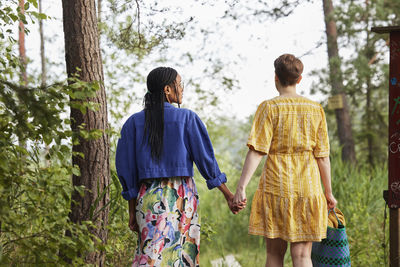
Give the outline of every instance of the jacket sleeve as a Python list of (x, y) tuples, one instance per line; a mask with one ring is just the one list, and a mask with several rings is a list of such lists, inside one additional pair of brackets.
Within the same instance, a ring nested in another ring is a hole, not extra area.
[(221, 172), (219, 168), (218, 164), (215, 158), (213, 149), (212, 144), (205, 126), (198, 116), (193, 112), (193, 117), (189, 120), (187, 129), (186, 133), (189, 147), (189, 152), (192, 159), (195, 163), (198, 169), (202, 176), (206, 179), (207, 187), (211, 189), (219, 186), (227, 181), (226, 174)]
[(137, 171), (135, 147), (135, 129), (133, 124), (125, 123), (121, 131), (121, 136), (118, 141), (116, 153), (116, 161), (115, 159), (116, 168), (119, 180), (123, 188), (122, 195), (124, 199), (129, 200), (137, 197), (139, 189), (139, 185)]

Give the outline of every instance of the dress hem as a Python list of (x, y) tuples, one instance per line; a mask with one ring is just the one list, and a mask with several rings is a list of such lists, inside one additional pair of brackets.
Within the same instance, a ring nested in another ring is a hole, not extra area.
[(316, 234), (304, 235), (297, 237), (292, 237), (280, 233), (276, 233), (266, 232), (263, 230), (258, 230), (253, 228), (253, 229), (249, 227), (249, 229), (248, 233), (252, 235), (261, 236), (272, 239), (279, 238), (291, 243), (296, 242), (320, 242), (321, 240), (326, 238), (326, 230), (324, 233)]

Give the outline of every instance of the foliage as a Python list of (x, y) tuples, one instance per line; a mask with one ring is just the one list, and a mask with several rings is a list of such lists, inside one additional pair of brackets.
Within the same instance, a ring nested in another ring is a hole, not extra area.
[(254, 1), (232, 1), (231, 8), (226, 10), (225, 15), (226, 18), (230, 18), (234, 20), (242, 20), (247, 23), (251, 23), (256, 19), (261, 22), (268, 20), (275, 20), (283, 18), (291, 15), (298, 6), (307, 2), (311, 2), (312, 0), (301, 1), (299, 0), (268, 1), (265, 0), (260, 0), (256, 2)]
[[(109, 109), (112, 116), (111, 123), (119, 126), (123, 117), (135, 110), (139, 110), (142, 98), (146, 91), (145, 78), (150, 70), (160, 65), (173, 66), (181, 74), (186, 86), (189, 90), (185, 94), (185, 105), (193, 107), (204, 117), (213, 113), (214, 109), (218, 109), (218, 104), (224, 93), (238, 88), (238, 83), (233, 74), (229, 72), (230, 65), (237, 64), (234, 60), (223, 56), (222, 49), (219, 45), (212, 45), (215, 39), (220, 40), (221, 30), (213, 25), (209, 28), (205, 28), (198, 23), (196, 6), (208, 5), (215, 5), (214, 1), (206, 0), (191, 2), (193, 12), (184, 12), (180, 4), (158, 1), (108, 0), (102, 2), (108, 6), (104, 10), (100, 26), (102, 37), (105, 78)], [(190, 68), (195, 70), (193, 75), (185, 76)], [(129, 75), (119, 75), (125, 73)]]
[[(69, 218), (72, 191), (76, 190), (83, 193), (83, 188), (71, 186), (71, 174), (79, 175), (79, 169), (71, 164), (71, 143), (74, 136), (92, 137), (92, 133), (83, 130), (73, 133), (69, 127), (70, 121), (66, 118), (65, 113), (70, 104), (81, 109), (95, 108), (90, 102), (78, 103), (90, 96), (99, 86), (79, 82), (78, 76), (72, 78), (73, 85), (64, 87), (64, 83), (57, 83), (47, 87), (25, 87), (13, 82), (19, 71), (19, 59), (12, 49), (16, 41), (13, 37), (14, 31), (13, 25), (20, 20), (23, 24), (35, 23), (35, 19), (47, 19), (46, 15), (37, 12), (37, 0), (28, 0), (25, 4), (23, 14), (18, 6), (18, 0), (0, 4), (0, 22), (1, 26), (0, 43), (1, 50), (0, 70), (0, 161), (0, 265), (15, 265), (81, 265), (85, 262), (79, 255), (85, 251), (92, 251), (96, 248), (89, 228), (93, 227), (89, 221), (79, 225), (72, 223)], [(29, 33), (28, 26), (24, 30)]]
[[(138, 1), (128, 0), (108, 0), (102, 2), (107, 5), (102, 14), (104, 19), (100, 19), (99, 27), (102, 34), (102, 42), (103, 46), (102, 53), (104, 64), (105, 82), (105, 86), (107, 93), (107, 101), (111, 116), (111, 123), (119, 124), (124, 116), (128, 114), (133, 108), (139, 109), (142, 97), (145, 91), (145, 78), (147, 74), (155, 64), (161, 64), (165, 62), (169, 41), (177, 41), (182, 39), (185, 35), (185, 28), (187, 23), (190, 23), (190, 17), (182, 16), (175, 20), (168, 19), (165, 12), (168, 11), (169, 16), (179, 13), (175, 8), (163, 8), (157, 5), (157, 2)], [(121, 77), (121, 73), (129, 74)]]
[(383, 225), (388, 223), (385, 217), (385, 202), (382, 196), (383, 190), (387, 188), (387, 175), (388, 171), (386, 163), (371, 168), (368, 164), (360, 164), (355, 168), (344, 163), (340, 160), (340, 155), (334, 153), (332, 159), (332, 186), (334, 194), (338, 201), (338, 206), (345, 216), (346, 224), (346, 230), (349, 240), (352, 266), (387, 266), (389, 227)]
[[(335, 19), (338, 27), (339, 49), (341, 56), (341, 65), (346, 94), (348, 96), (356, 145), (357, 157), (361, 162), (367, 162), (372, 165), (384, 163), (386, 159), (387, 141), (382, 141), (381, 135), (386, 135), (388, 127), (388, 65), (385, 59), (388, 53), (388, 36), (373, 33), (369, 30), (374, 26), (398, 25), (400, 16), (394, 11), (400, 8), (400, 1), (382, 1), (378, 0), (368, 1), (352, 1), (342, 0), (334, 2), (335, 8)], [(319, 91), (329, 96), (331, 95), (328, 76), (325, 68), (313, 72), (321, 79), (313, 85), (313, 91)], [(333, 120), (334, 112), (330, 111), (328, 120)], [(331, 129), (337, 128), (333, 123)]]
[[(19, 1), (14, 0), (0, 2), (0, 79), (5, 79), (9, 77), (13, 78), (15, 75), (13, 71), (19, 64), (18, 56), (13, 51), (12, 47), (16, 42), (14, 37), (16, 28), (14, 26), (18, 21), (22, 21), (24, 24), (35, 23), (35, 19), (47, 19), (46, 15), (38, 12), (38, 5), (37, 0), (27, 0), (24, 6), (25, 12), (22, 12), (18, 5)], [(29, 34), (29, 28), (25, 28), (25, 32)]]
[[(357, 156), (361, 162), (367, 162), (372, 165), (384, 162), (386, 158), (387, 141), (382, 142), (381, 136), (385, 135), (388, 127), (387, 114), (387, 107), (388, 67), (386, 58), (388, 53), (388, 36), (371, 32), (371, 27), (378, 26), (398, 25), (400, 21), (397, 11), (400, 7), (400, 1), (384, 1), (380, 0), (366, 1), (358, 1), (338, 0), (333, 2), (335, 10), (335, 20), (338, 27), (339, 49), (341, 57), (332, 63), (342, 70), (346, 94), (350, 100), (350, 109), (352, 120), (352, 126), (355, 138)], [(291, 15), (297, 7), (309, 1), (286, 0), (288, 1), (230, 1), (231, 8), (226, 11), (224, 18), (247, 24), (262, 23), (272, 20), (277, 20)], [(327, 96), (336, 94), (332, 91), (327, 66), (317, 69), (312, 73), (320, 79), (311, 88), (313, 92), (321, 92)], [(335, 115), (333, 111), (328, 113), (331, 124), (332, 133), (336, 133), (337, 125), (333, 123)]]
[(124, 200), (121, 196), (122, 187), (121, 187), (116, 173), (115, 166), (112, 166), (111, 171), (112, 184), (110, 192), (110, 196), (111, 202), (110, 206), (108, 230), (108, 239), (106, 247), (106, 266), (128, 266), (132, 262), (136, 247), (137, 236), (129, 229), (128, 224), (129, 219), (128, 210), (128, 202)]
[(77, 88), (57, 84), (43, 88), (27, 88), (0, 79), (0, 147), (0, 174), (0, 244), (1, 248), (0, 263), (5, 264), (66, 264), (65, 257), (75, 264), (83, 264), (83, 259), (77, 256), (84, 251), (93, 251), (95, 247), (89, 229), (93, 225), (89, 222), (84, 222), (80, 225), (75, 224), (70, 221), (68, 215), (70, 211), (71, 199), (71, 193), (74, 189), (83, 194), (83, 187), (73, 187), (71, 183), (71, 174), (79, 174), (79, 169), (71, 164), (71, 142), (76, 134), (90, 137), (90, 133), (82, 131), (76, 133), (70, 132), (68, 119), (63, 119), (65, 111), (69, 104), (68, 99), (86, 99), (97, 87), (81, 83), (81, 87), (92, 88), (87, 93), (77, 92)]

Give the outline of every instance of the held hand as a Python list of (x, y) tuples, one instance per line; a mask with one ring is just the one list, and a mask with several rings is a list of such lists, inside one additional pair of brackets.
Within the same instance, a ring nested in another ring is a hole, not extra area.
[(218, 186), (218, 188), (223, 194), (226, 200), (229, 207), (233, 214), (237, 214), (239, 211), (245, 207), (245, 203), (241, 203), (238, 205), (234, 205), (233, 202), (233, 198), (234, 196), (227, 186), (226, 187), (225, 183)]
[(233, 204), (238, 205), (241, 203), (247, 203), (247, 201), (245, 189), (237, 189), (237, 190), (234, 196), (233, 200)]
[(240, 211), (246, 207), (246, 202), (243, 202), (236, 204), (233, 203), (233, 195), (232, 198), (228, 201), (228, 205), (230, 209), (233, 214), (237, 214)]
[(139, 228), (137, 223), (135, 214), (133, 213), (129, 213), (129, 227), (133, 232), (137, 232), (139, 235)]
[(337, 204), (337, 200), (335, 198), (332, 193), (326, 193), (325, 195), (327, 202), (328, 209), (333, 209), (335, 208)]
[(240, 211), (246, 207), (247, 202), (246, 195), (244, 190), (237, 190), (232, 200), (232, 202), (231, 207), (232, 205), (231, 211), (235, 214), (236, 214)]

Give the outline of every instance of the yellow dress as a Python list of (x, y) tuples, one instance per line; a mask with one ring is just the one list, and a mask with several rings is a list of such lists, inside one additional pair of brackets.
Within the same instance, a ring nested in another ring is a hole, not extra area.
[(261, 103), (257, 110), (248, 140), (247, 145), (257, 151), (267, 153), (267, 157), (260, 180), (258, 188), (253, 198), (249, 226), (249, 234), (260, 235), (270, 238), (280, 238), (289, 242), (312, 241), (319, 241), (326, 237), (327, 221), (327, 203), (321, 186), (320, 175), (316, 158), (329, 156), (329, 141), (324, 110), (320, 104), (303, 97), (277, 97)]

